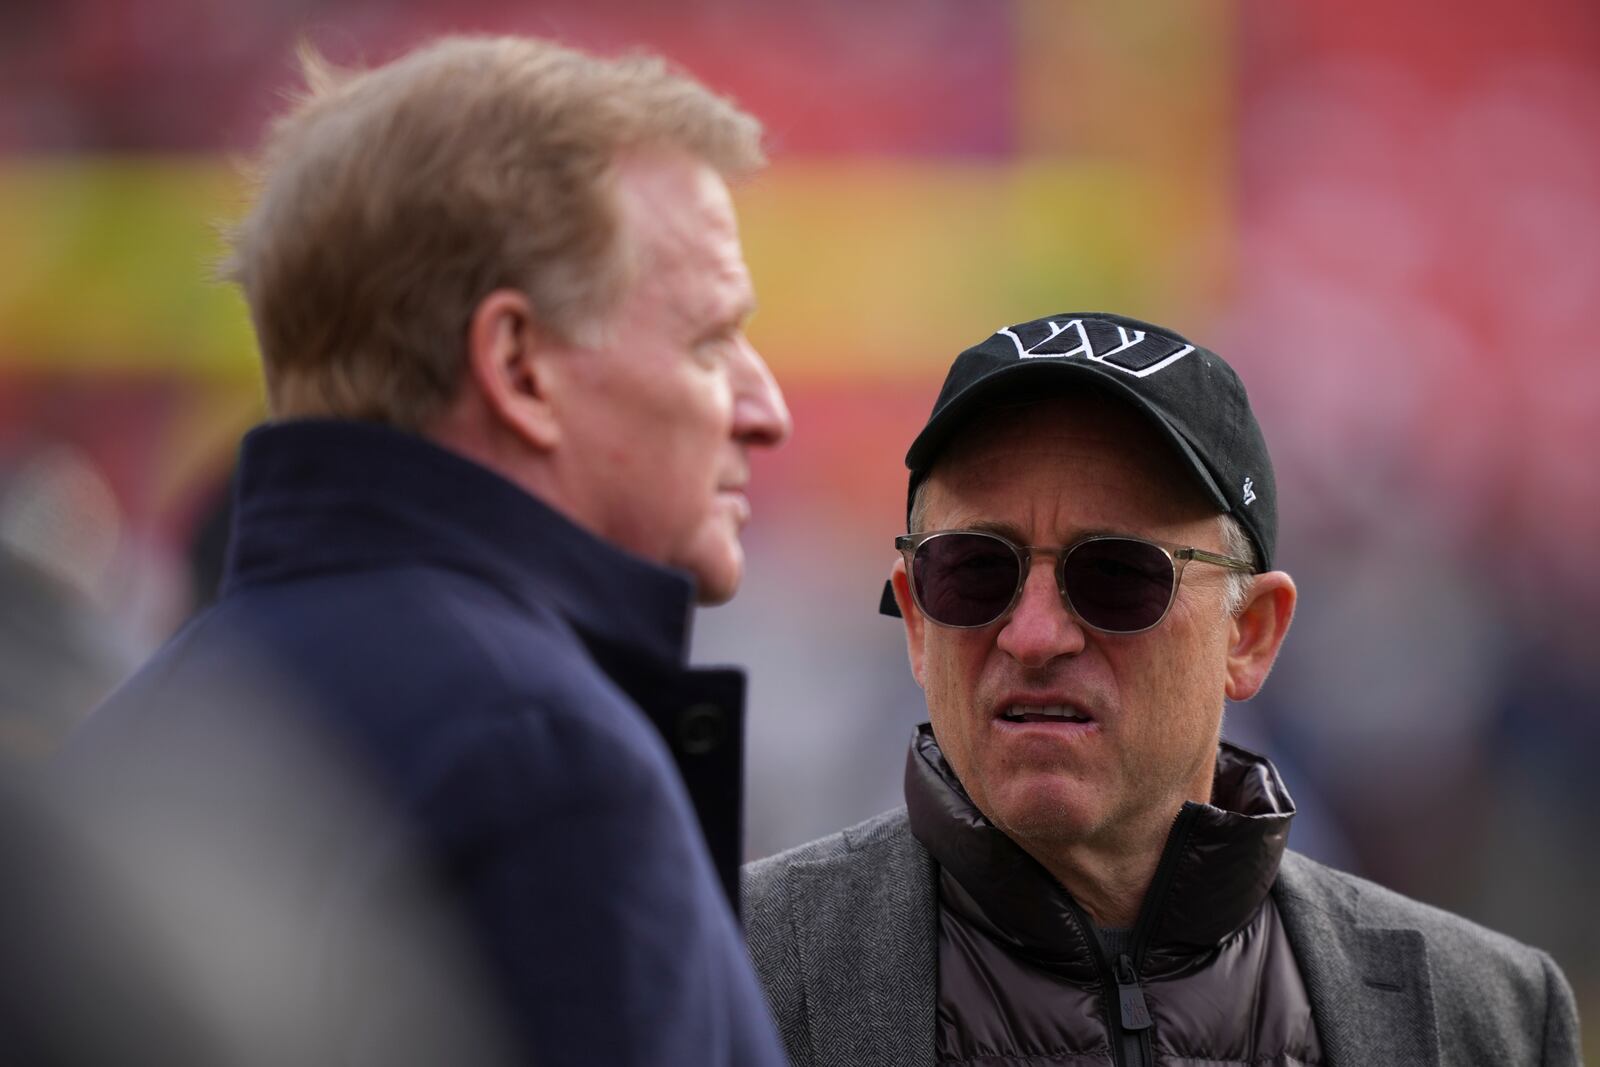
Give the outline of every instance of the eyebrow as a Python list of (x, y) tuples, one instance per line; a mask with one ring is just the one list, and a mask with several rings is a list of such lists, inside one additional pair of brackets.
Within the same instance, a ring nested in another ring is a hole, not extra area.
[(981, 519), (967, 524), (960, 528), (981, 532), (996, 534), (1021, 545), (1026, 543), (1026, 539), (1022, 534), (1019, 528), (1009, 523), (991, 520), (985, 520)]
[[(1026, 546), (1030, 543), (1019, 527), (1007, 522), (992, 520), (980, 519), (963, 525), (961, 529), (970, 530), (998, 535), (1007, 539), (1020, 546)], [(1142, 538), (1146, 535), (1130, 531), (1104, 527), (1094, 527), (1080, 530), (1068, 540), (1056, 545), (1044, 547), (1063, 547), (1091, 537), (1104, 536), (1117, 536)]]
[(748, 299), (742, 299), (733, 305), (725, 312), (720, 312), (707, 316), (705, 323), (696, 332), (697, 338), (712, 338), (737, 330), (743, 330), (757, 310), (757, 301), (752, 293)]

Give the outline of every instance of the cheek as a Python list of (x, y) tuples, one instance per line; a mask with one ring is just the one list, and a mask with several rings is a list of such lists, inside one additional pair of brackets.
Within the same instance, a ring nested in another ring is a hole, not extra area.
[(653, 407), (632, 429), (623, 448), (640, 466), (652, 469), (677, 492), (689, 496), (698, 496), (701, 491), (709, 492), (721, 470), (723, 455), (731, 440), (730, 424), (725, 409), (701, 397), (680, 395), (678, 401)]
[(725, 389), (701, 381), (695, 389), (680, 391), (677, 401), (665, 407), (660, 415), (664, 425), (661, 438), (647, 446), (673, 449), (683, 466), (702, 473), (716, 468), (733, 438), (732, 402)]
[(1146, 743), (1138, 747), (1149, 753), (1152, 762), (1163, 764), (1187, 764), (1191, 758), (1204, 758), (1215, 738), (1222, 714), (1224, 674), (1220, 656), (1207, 644), (1197, 641), (1185, 644), (1183, 650), (1173, 649), (1171, 657), (1124, 664), (1120, 673), (1124, 707), (1136, 712), (1132, 719)]
[(976, 729), (979, 703), (976, 696), (983, 660), (982, 651), (959, 639), (951, 640), (952, 632), (929, 626), (927, 630), (928, 638), (924, 646), (923, 681), (930, 717), (941, 745), (953, 762), (963, 762)]

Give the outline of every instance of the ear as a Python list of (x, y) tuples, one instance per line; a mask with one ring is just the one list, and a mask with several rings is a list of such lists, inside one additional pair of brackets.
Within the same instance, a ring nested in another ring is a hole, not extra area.
[(1295, 585), (1287, 572), (1273, 571), (1256, 576), (1245, 604), (1232, 621), (1227, 663), (1226, 696), (1232, 701), (1244, 701), (1255, 695), (1265, 681), (1289, 628), (1297, 597)]
[(550, 451), (560, 440), (560, 427), (549, 399), (547, 361), (554, 347), (542, 337), (526, 294), (502, 288), (491, 293), (480, 302), (469, 321), (467, 344), (469, 378), (492, 414), (509, 432), (537, 450)]
[(923, 638), (927, 623), (915, 605), (910, 592), (905, 560), (902, 556), (895, 561), (890, 578), (892, 590), (905, 627), (909, 660), (913, 676), (919, 686), (924, 686), (924, 649)]

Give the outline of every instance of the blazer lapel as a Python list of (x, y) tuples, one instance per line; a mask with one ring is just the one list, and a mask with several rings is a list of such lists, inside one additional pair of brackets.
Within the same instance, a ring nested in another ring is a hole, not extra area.
[(904, 828), (894, 839), (852, 852), (842, 858), (804, 865), (796, 872), (794, 913), (813, 1064), (822, 1067), (853, 1065), (928, 1065), (934, 1062), (934, 1015), (937, 992), (937, 899), (932, 862)]
[(1286, 853), (1273, 892), (1306, 986), (1328, 1067), (1361, 1067), (1378, 1062), (1436, 1067), (1439, 1062), (1438, 1037), (1425, 938), (1419, 930), (1362, 926), (1359, 919), (1359, 889), (1330, 879), (1302, 857)]

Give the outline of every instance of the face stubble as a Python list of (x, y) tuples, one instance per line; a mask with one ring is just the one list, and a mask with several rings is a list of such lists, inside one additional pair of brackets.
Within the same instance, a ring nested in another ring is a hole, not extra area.
[[(1010, 617), (982, 630), (953, 630), (915, 620), (910, 639), (921, 644), (920, 674), (940, 747), (979, 811), (1064, 880), (1078, 872), (1152, 865), (1184, 800), (1208, 801), (1221, 718), (1230, 622), (1223, 609), (1221, 576), (1188, 570), (1168, 615), (1155, 629), (1135, 635), (1105, 635), (1082, 626), (1061, 604), (1051, 563), (1036, 562)], [(1219, 550), (1220, 530), (1214, 508), (1172, 473), (1173, 458), (1137, 416), (1118, 407), (1062, 400), (1027, 407), (971, 428), (928, 478), (925, 526), (931, 529), (997, 524), (1019, 543), (1059, 545), (1091, 532), (1120, 532)], [(1051, 725), (1021, 728), (999, 720), (1007, 701), (1069, 704), (1093, 719), (1093, 728), (1070, 731)]]

